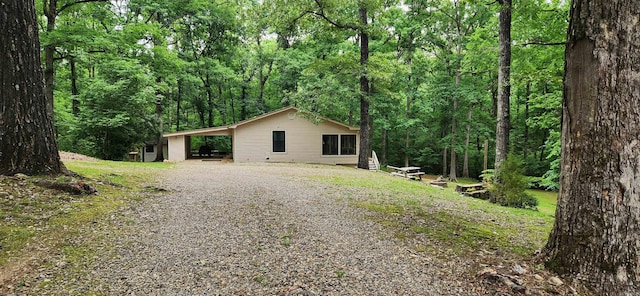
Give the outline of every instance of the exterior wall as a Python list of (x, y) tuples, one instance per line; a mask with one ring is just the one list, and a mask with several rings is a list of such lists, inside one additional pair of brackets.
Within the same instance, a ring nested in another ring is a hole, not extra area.
[[(156, 159), (158, 146), (153, 144), (154, 150), (153, 152), (147, 152), (146, 150), (146, 146), (142, 148), (143, 158), (142, 156), (141, 161), (148, 162), (152, 162)], [(163, 155), (165, 159), (168, 159), (168, 147), (167, 145), (163, 145)]]
[[(356, 164), (358, 160), (357, 154), (345, 156), (340, 155), (322, 156), (322, 135), (330, 134), (347, 135), (356, 135), (356, 154), (359, 149), (359, 142), (358, 131), (352, 131), (345, 127), (329, 122), (322, 122), (316, 125), (307, 119), (299, 117), (293, 110), (239, 126), (234, 130), (233, 145), (233, 157), (235, 162), (293, 162), (335, 164)], [(285, 131), (285, 152), (272, 152), (272, 131)]]
[(168, 160), (177, 162), (186, 160), (186, 153), (187, 147), (185, 144), (185, 136), (175, 136), (171, 137), (168, 137), (168, 153), (165, 155), (168, 155)]

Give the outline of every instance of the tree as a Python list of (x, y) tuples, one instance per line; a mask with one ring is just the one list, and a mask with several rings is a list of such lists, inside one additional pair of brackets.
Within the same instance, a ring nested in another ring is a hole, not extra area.
[[(45, 94), (47, 97), (47, 110), (49, 116), (53, 116), (54, 94), (55, 65), (54, 65), (56, 49), (57, 44), (54, 41), (50, 40), (44, 45), (45, 57), (45, 67), (44, 71), (45, 87)], [(46, 31), (47, 35), (51, 34), (56, 28), (56, 22), (59, 15), (64, 11), (76, 5), (91, 2), (106, 2), (109, 0), (85, 0), (63, 1), (62, 6), (58, 8), (58, 0), (43, 0), (43, 11), (47, 20)], [(70, 60), (73, 64), (73, 59)]]
[(43, 74), (40, 62), (40, 42), (34, 1), (1, 0), (0, 5), (0, 31), (5, 33), (0, 35), (0, 94), (0, 124), (2, 128), (0, 135), (0, 174), (11, 175), (16, 173), (35, 174), (57, 174), (66, 170), (60, 160), (54, 135), (52, 120), (46, 111), (47, 101), (44, 93)]
[(606, 1), (574, 0), (571, 9), (571, 17), (565, 56), (565, 74), (563, 103), (562, 148), (560, 191), (555, 224), (545, 249), (548, 256), (547, 267), (561, 274), (573, 275), (601, 295), (636, 295), (640, 293), (640, 190), (640, 78), (640, 70), (637, 66), (640, 62), (640, 28), (637, 24), (637, 13), (640, 9), (640, 2), (632, 0)]
[(501, 6), (499, 18), (499, 47), (500, 55), (499, 62), (498, 85), (497, 114), (496, 143), (496, 147), (495, 168), (498, 169), (501, 162), (506, 159), (509, 148), (510, 114), (510, 95), (511, 87), (510, 83), (511, 59), (511, 26), (512, 0), (497, 0)]

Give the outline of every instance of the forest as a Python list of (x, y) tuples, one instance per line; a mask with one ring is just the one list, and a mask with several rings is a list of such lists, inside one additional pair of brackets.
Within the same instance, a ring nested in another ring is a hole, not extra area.
[[(488, 145), (490, 168), (495, 157), (499, 67), (499, 14), (503, 1), (479, 0), (417, 0), (413, 1), (375, 0), (234, 0), (43, 0), (36, 1), (40, 31), (46, 96), (53, 104), (47, 109), (54, 114), (55, 132), (60, 149), (113, 160), (123, 160), (128, 152), (158, 138), (162, 133), (229, 124), (287, 106), (293, 106), (352, 125), (360, 125), (363, 117), (370, 129), (370, 145), (383, 164), (422, 166), (428, 173), (448, 176), (477, 178), (483, 170), (484, 146)], [(512, 5), (509, 128), (509, 154), (520, 158), (532, 183), (545, 189), (558, 189), (564, 53), (570, 4), (563, 0), (514, 1)]]

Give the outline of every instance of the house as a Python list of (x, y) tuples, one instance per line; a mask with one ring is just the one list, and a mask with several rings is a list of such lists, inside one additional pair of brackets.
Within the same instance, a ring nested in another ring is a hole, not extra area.
[[(192, 137), (201, 136), (214, 136), (231, 137), (231, 156), (234, 162), (290, 162), (336, 164), (354, 164), (358, 163), (359, 139), (359, 128), (346, 125), (330, 119), (320, 117), (319, 120), (311, 120), (309, 116), (294, 107), (287, 107), (240, 122), (231, 125), (163, 134), (168, 140), (168, 161), (181, 161), (194, 158), (202, 158), (203, 147), (192, 147)], [(216, 151), (207, 151), (208, 146), (203, 150), (208, 153), (206, 157), (216, 156)]]

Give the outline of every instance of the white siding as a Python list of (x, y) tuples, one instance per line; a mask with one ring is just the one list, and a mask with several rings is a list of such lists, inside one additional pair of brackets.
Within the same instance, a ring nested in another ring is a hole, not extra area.
[(168, 160), (177, 162), (186, 160), (186, 153), (185, 136), (184, 135), (180, 136), (176, 136), (168, 137)]
[[(143, 154), (144, 154), (142, 159), (140, 160), (146, 162), (154, 162), (157, 156), (158, 147), (157, 145), (153, 145), (154, 149), (153, 152), (147, 152), (146, 150), (146, 146), (142, 148)], [(168, 147), (167, 145), (163, 145), (163, 155), (165, 159), (168, 159), (169, 155), (168, 154)]]
[[(299, 116), (293, 111), (278, 114), (253, 122), (241, 125), (236, 128), (233, 139), (234, 152), (233, 157), (235, 162), (295, 162), (337, 164), (356, 164), (358, 160), (356, 155), (343, 156), (339, 155), (333, 156), (322, 156), (322, 134), (349, 134), (356, 135), (356, 152), (359, 146), (358, 132), (330, 122), (322, 122), (316, 125), (307, 119)], [(285, 152), (280, 153), (272, 152), (272, 131), (285, 131)]]

